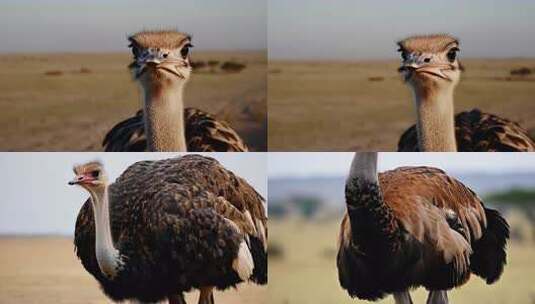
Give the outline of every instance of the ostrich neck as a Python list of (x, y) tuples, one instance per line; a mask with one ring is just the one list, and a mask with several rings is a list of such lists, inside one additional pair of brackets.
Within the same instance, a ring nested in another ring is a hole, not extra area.
[(187, 151), (184, 126), (183, 84), (177, 85), (166, 85), (157, 83), (149, 87), (144, 87), (144, 107), (145, 127), (147, 135), (148, 147), (150, 151), (178, 151), (183, 152)]
[(397, 245), (396, 235), (397, 223), (391, 210), (384, 201), (378, 180), (377, 163), (377, 152), (366, 152), (364, 153), (358, 153), (354, 156), (346, 186), (346, 200), (347, 210), (351, 226), (353, 242), (364, 252), (373, 257), (378, 257), (393, 251)]
[(357, 180), (362, 183), (363, 182), (378, 184), (377, 162), (378, 154), (377, 152), (362, 152), (358, 153), (355, 153), (351, 166), (349, 175), (348, 180)]
[(417, 111), (417, 124), (418, 142), (420, 151), (435, 152), (453, 152), (457, 151), (454, 120), (453, 97), (454, 86), (451, 86), (447, 88), (439, 90), (425, 89), (415, 90), (414, 92)]
[(119, 251), (114, 247), (110, 223), (109, 201), (107, 187), (103, 190), (99, 191), (90, 190), (92, 205), (95, 221), (95, 251), (98, 264), (101, 271), (104, 275), (112, 278), (115, 277), (122, 263)]

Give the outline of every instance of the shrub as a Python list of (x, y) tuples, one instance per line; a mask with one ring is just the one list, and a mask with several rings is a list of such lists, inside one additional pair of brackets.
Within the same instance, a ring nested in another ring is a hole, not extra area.
[(228, 72), (241, 72), (246, 66), (245, 64), (237, 63), (238, 62), (227, 61), (226, 63), (225, 61), (221, 67), (222, 70)]
[(518, 76), (526, 76), (532, 74), (532, 72), (529, 68), (525, 67), (521, 67), (521, 68), (511, 70), (510, 73), (511, 75)]
[(193, 70), (200, 69), (206, 67), (206, 62), (202, 61), (192, 61), (191, 64), (191, 66)]
[(269, 259), (270, 258), (283, 258), (284, 254), (284, 250), (282, 246), (280, 244), (276, 243), (270, 243), (269, 242), (267, 251)]
[(59, 76), (63, 75), (63, 72), (59, 70), (51, 70), (49, 71), (45, 71), (44, 75), (45, 74), (47, 76)]

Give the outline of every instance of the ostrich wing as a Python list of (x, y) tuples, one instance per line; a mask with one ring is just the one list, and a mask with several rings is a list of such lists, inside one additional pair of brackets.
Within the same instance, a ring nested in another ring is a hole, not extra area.
[[(144, 161), (133, 164), (110, 186), (110, 213), (113, 237), (117, 246), (126, 251), (135, 244), (158, 244), (167, 248), (183, 248), (190, 258), (181, 258), (201, 264), (209, 264), (215, 269), (233, 254), (243, 239), (247, 240), (255, 265), (252, 280), (263, 284), (267, 279), (266, 230), (267, 220), (264, 199), (245, 181), (224, 168), (215, 159), (194, 155), (188, 155), (180, 158), (155, 161)], [(100, 281), (102, 279), (95, 256), (94, 244), (95, 240), (93, 214), (88, 200), (78, 215), (75, 236), (75, 246), (85, 268)], [(165, 259), (154, 252), (154, 245), (145, 245), (142, 254), (151, 257), (144, 260), (159, 261)], [(133, 254), (123, 253), (127, 256), (139, 255), (140, 250), (135, 250)], [(206, 260), (196, 261), (210, 256), (211, 264)]]
[[(455, 116), (455, 130), (458, 150), (462, 152), (517, 152), (535, 151), (535, 143), (526, 130), (525, 130), (516, 123), (494, 115), (482, 112), (477, 109), (460, 113)], [(398, 144), (398, 151), (403, 152), (415, 152), (419, 151), (416, 126), (414, 124), (402, 134)]]
[(366, 230), (352, 232), (348, 214), (343, 218), (339, 238), (339, 248), (337, 260), (341, 285), (353, 296), (374, 301), (390, 293), (421, 285), (432, 290), (450, 289), (466, 282), (472, 272), (486, 279), (489, 284), (496, 281), (502, 273), (506, 258), (505, 244), (509, 234), (507, 222), (494, 210), (485, 208), (476, 194), (460, 182), (439, 169), (427, 167), (402, 167), (379, 174), (379, 182), (385, 206), (394, 216), (401, 229), (391, 232), (405, 236), (397, 239), (399, 250), (386, 260), (381, 260), (379, 265), (370, 263), (370, 259), (358, 243), (354, 243), (353, 233), (359, 233), (361, 237), (366, 237)]
[(380, 184), (386, 204), (390, 207), (398, 219), (403, 223), (404, 227), (418, 239), (423, 240), (426, 233), (438, 233), (432, 238), (436, 240), (440, 239), (442, 230), (424, 231), (436, 223), (424, 223), (428, 220), (437, 220), (436, 216), (428, 216), (435, 211), (442, 211), (438, 214), (445, 224), (447, 219), (454, 214), (458, 217), (462, 224), (464, 235), (468, 240), (480, 238), (486, 223), (485, 212), (481, 201), (474, 192), (457, 180), (449, 176), (440, 169), (428, 167), (401, 167), (394, 170), (384, 172), (379, 175)]
[[(235, 131), (226, 122), (218, 120), (210, 114), (194, 108), (186, 108), (184, 112), (186, 140), (188, 151), (203, 152), (241, 152), (248, 151), (247, 146)], [(103, 141), (103, 146), (107, 152), (119, 152), (123, 151), (136, 152), (147, 151), (147, 144), (145, 134), (143, 116), (143, 112), (140, 110), (133, 116), (115, 125), (106, 135)]]

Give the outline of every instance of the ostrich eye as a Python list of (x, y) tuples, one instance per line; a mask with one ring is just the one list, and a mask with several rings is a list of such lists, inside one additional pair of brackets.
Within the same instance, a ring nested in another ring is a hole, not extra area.
[(448, 51), (447, 56), (448, 60), (452, 63), (456, 60), (457, 54), (457, 52), (460, 50), (457, 48), (452, 48), (452, 49)]
[(131, 49), (132, 53), (134, 57), (135, 58), (139, 57), (140, 52), (138, 48), (134, 46), (132, 46)]
[(99, 170), (95, 170), (90, 173), (93, 178), (98, 178), (100, 173), (100, 172)]
[(182, 57), (185, 59), (186, 59), (187, 55), (188, 57), (190, 47), (192, 46), (188, 44), (189, 45), (186, 45), (182, 48), (180, 52)]

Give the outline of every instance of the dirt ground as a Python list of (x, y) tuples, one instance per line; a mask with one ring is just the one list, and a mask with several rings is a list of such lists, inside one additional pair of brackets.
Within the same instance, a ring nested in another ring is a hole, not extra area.
[[(82, 303), (87, 304), (112, 303), (109, 299), (104, 296), (97, 283), (90, 274), (86, 272), (74, 253), (72, 239), (57, 237), (27, 238), (10, 238), (2, 237), (0, 241), (0, 304), (16, 303), (20, 304), (43, 303), (71, 304)], [(217, 303), (254, 303), (263, 304), (267, 303), (267, 287), (250, 284), (241, 284), (237, 290), (229, 290), (222, 292), (216, 292), (214, 296)], [(196, 303), (198, 295), (196, 291), (187, 294), (186, 302), (191, 303)]]
[[(397, 72), (399, 60), (385, 61), (325, 62), (270, 61), (268, 74), (269, 142), (269, 151), (352, 151), (361, 150), (396, 151), (399, 137), (407, 127), (415, 123), (415, 110), (410, 91), (401, 80)], [(535, 135), (535, 59), (514, 59), (500, 60), (466, 59), (461, 62), (466, 68), (455, 94), (455, 112), (476, 108), (516, 121)], [(531, 76), (510, 78), (510, 70), (528, 66), (533, 72)]]
[[(0, 55), (0, 151), (100, 151), (103, 137), (115, 124), (133, 115), (142, 106), (137, 86), (132, 80), (127, 67), (130, 61), (130, 55), (126, 52), (114, 54), (30, 54)], [(191, 60), (198, 61), (218, 60), (222, 63), (230, 60), (246, 64), (246, 68), (239, 73), (229, 73), (205, 71), (194, 73), (185, 92), (185, 105), (207, 111), (228, 122), (235, 128), (253, 150), (263, 151), (267, 150), (266, 91), (266, 73), (267, 59), (265, 50), (255, 52), (193, 52)]]

